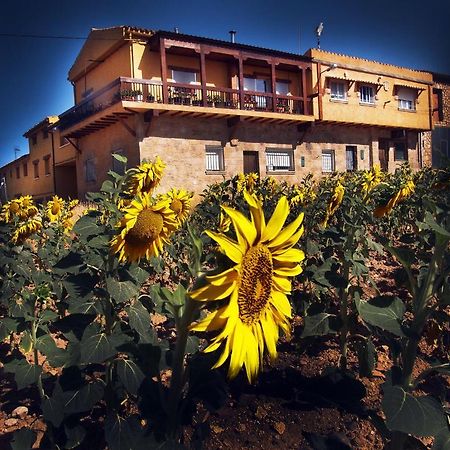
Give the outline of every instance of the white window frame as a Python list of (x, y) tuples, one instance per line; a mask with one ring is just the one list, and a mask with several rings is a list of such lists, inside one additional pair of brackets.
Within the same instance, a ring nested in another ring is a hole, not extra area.
[(344, 82), (332, 80), (331, 82), (330, 80), (330, 95), (331, 99), (339, 101), (346, 101), (347, 99), (347, 84)]
[(205, 151), (205, 168), (206, 172), (222, 172), (225, 170), (224, 153), (224, 148), (220, 146), (206, 146)]
[(322, 173), (333, 173), (335, 170), (335, 153), (333, 149), (325, 149), (323, 150), (322, 151)]
[(85, 181), (88, 182), (96, 182), (97, 180), (95, 163), (95, 159), (96, 158), (92, 157), (85, 160)]
[(415, 111), (416, 109), (417, 92), (413, 89), (407, 88), (399, 88), (397, 92), (398, 100), (398, 106), (399, 110), (411, 111)]
[(361, 104), (374, 105), (375, 103), (375, 97), (374, 90), (373, 86), (363, 84), (359, 86), (360, 102)]
[[(199, 80), (198, 79), (198, 74), (195, 70), (185, 69), (187, 70), (172, 69), (171, 72), (171, 76), (172, 80), (176, 83), (185, 84), (197, 84)], [(185, 81), (178, 81), (176, 75), (177, 73), (181, 75), (182, 74), (192, 74), (194, 75), (194, 79), (187, 82)]]
[(294, 157), (294, 149), (275, 148), (266, 149), (266, 168), (268, 173), (281, 172), (295, 172)]

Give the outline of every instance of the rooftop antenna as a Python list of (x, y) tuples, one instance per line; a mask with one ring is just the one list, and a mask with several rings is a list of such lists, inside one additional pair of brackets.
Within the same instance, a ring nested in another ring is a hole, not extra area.
[(15, 158), (13, 159), (17, 159), (18, 152), (19, 154), (21, 151), (21, 149), (17, 147), (15, 147), (14, 150)]
[(320, 49), (320, 37), (323, 31), (323, 22), (320, 22), (320, 23), (317, 27), (315, 31), (317, 36), (317, 48)]
[(235, 37), (237, 32), (235, 30), (231, 30), (229, 31), (230, 37), (230, 41), (231, 43), (235, 43)]
[(174, 31), (177, 35), (179, 32), (179, 28), (178, 27), (174, 27)]

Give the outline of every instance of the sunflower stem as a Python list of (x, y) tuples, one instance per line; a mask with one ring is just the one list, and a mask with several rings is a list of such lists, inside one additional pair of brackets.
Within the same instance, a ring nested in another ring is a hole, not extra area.
[(179, 405), (184, 384), (184, 373), (185, 371), (184, 360), (187, 342), (189, 334), (189, 325), (191, 324), (194, 312), (196, 308), (195, 302), (186, 294), (185, 301), (185, 306), (184, 311), (180, 319), (176, 321), (177, 329), (177, 338), (173, 360), (172, 369), (172, 375), (170, 384), (168, 408), (169, 432), (169, 439), (178, 439), (178, 430), (180, 421), (179, 414)]

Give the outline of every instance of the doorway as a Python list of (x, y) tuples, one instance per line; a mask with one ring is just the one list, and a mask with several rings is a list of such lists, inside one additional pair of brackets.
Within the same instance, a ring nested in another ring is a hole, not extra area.
[(380, 139), (378, 144), (379, 150), (379, 158), (380, 166), (381, 170), (386, 171), (388, 171), (389, 155), (389, 140), (385, 139)]
[(243, 154), (243, 170), (244, 174), (253, 173), (257, 173), (259, 176), (259, 155), (257, 151), (244, 151)]

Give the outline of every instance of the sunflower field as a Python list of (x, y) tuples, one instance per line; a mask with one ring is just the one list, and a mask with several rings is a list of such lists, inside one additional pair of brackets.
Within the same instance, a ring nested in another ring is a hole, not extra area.
[[(54, 197), (45, 204), (37, 205), (28, 195), (4, 203), (0, 213), (0, 449), (27, 450), (33, 448), (111, 450), (228, 448), (295, 449), (450, 449), (450, 169), (412, 171), (405, 164), (390, 175), (379, 170), (339, 173), (319, 180), (309, 175), (296, 185), (243, 173), (208, 187), (193, 204), (193, 194), (178, 186), (165, 193), (159, 191), (166, 164), (158, 157), (120, 175), (111, 171), (99, 192), (88, 194), (86, 204)], [(123, 155), (113, 156), (126, 165)]]

